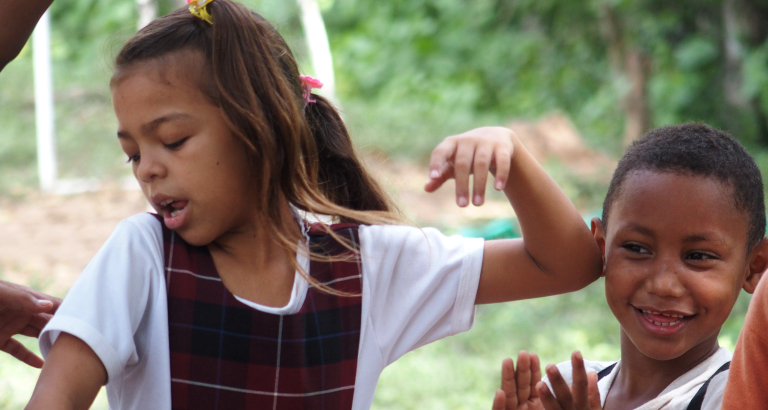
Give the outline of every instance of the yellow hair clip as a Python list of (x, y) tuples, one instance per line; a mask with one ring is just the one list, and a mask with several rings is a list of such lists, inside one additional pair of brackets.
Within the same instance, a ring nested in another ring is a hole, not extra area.
[(189, 4), (189, 9), (192, 14), (200, 19), (205, 21), (209, 23), (209, 24), (213, 24), (212, 16), (208, 13), (207, 9), (207, 5), (213, 2), (215, 0), (187, 0), (187, 4)]

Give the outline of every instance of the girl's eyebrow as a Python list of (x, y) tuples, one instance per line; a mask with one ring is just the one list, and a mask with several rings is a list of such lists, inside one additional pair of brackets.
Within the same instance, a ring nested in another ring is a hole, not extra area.
[(190, 114), (182, 113), (171, 113), (158, 118), (151, 121), (141, 126), (142, 133), (147, 134), (152, 132), (156, 130), (162, 124), (167, 122), (181, 120), (179, 119), (191, 118)]

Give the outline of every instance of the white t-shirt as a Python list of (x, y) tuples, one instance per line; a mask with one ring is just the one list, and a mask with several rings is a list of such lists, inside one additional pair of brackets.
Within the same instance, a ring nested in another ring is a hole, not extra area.
[[(156, 218), (149, 214), (139, 214), (122, 221), (73, 286), (55, 315), (40, 335), (40, 349), (45, 357), (61, 331), (71, 334), (87, 343), (104, 364), (108, 374), (107, 393), (111, 409), (171, 410), (167, 306), (162, 229)], [(363, 282), (361, 333), (353, 405), (354, 410), (370, 409), (379, 376), (384, 368), (404, 354), (420, 346), (471, 328), (474, 316), (474, 304), (482, 265), (483, 241), (456, 236), (446, 237), (435, 229), (398, 226), (361, 226), (359, 232)], [(305, 279), (296, 272), (290, 303), (283, 308), (271, 308), (240, 299), (255, 309), (275, 314), (294, 314), (301, 308), (308, 286)], [(308, 271), (308, 259), (299, 257), (298, 262)]]
[[(702, 386), (722, 365), (731, 360), (732, 355), (727, 349), (720, 347), (714, 354), (692, 369), (676, 379), (654, 399), (635, 409), (636, 410), (685, 410), (693, 398)], [(722, 402), (723, 394), (728, 375), (728, 369), (713, 377), (709, 384), (701, 406), (701, 410), (720, 410)], [(602, 362), (584, 360), (586, 372), (596, 371), (597, 373), (614, 363), (616, 364), (609, 374), (598, 381), (598, 388), (601, 398), (601, 406), (604, 406), (607, 395), (621, 367), (621, 362)], [(572, 385), (572, 366), (570, 361), (556, 365), (567, 385)], [(545, 377), (544, 381), (551, 387), (549, 380)]]

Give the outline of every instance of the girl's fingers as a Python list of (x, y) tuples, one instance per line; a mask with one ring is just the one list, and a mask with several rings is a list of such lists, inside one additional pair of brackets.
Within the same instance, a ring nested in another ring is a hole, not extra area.
[(473, 165), (473, 174), (474, 174), (472, 203), (476, 206), (480, 206), (484, 201), (485, 190), (489, 172), (493, 158), (493, 146), (489, 144), (482, 144), (477, 146), (474, 154)]
[(589, 406), (589, 410), (602, 410), (601, 403), (601, 399), (598, 387), (598, 380), (596, 372), (592, 371), (587, 375), (588, 381), (588, 393), (587, 391)]
[(584, 365), (583, 358), (579, 351), (574, 351), (571, 358), (572, 364), (572, 373), (573, 383), (571, 389), (572, 396), (575, 407), (578, 410), (589, 410), (590, 406), (588, 399), (588, 383), (586, 371)]
[(517, 408), (517, 388), (515, 378), (514, 361), (510, 358), (505, 358), (502, 363), (501, 388), (505, 395), (506, 410), (513, 410)]
[(471, 140), (462, 140), (457, 145), (454, 163), (454, 176), (456, 184), (456, 196), (457, 206), (464, 207), (469, 204), (469, 182), (476, 145), (475, 141)]
[(492, 410), (506, 410), (505, 407), (505, 392), (502, 390), (497, 390), (494, 397), (492, 406)]
[(562, 410), (562, 408), (548, 387), (545, 382), (541, 381), (536, 385), (536, 389), (541, 400), (543, 407), (547, 410)]
[(448, 137), (432, 151), (429, 168), (429, 180), (425, 186), (426, 192), (432, 192), (439, 188), (445, 181), (453, 177), (451, 162), (453, 161), (457, 145), (457, 139)]
[(511, 164), (511, 159), (512, 151), (505, 148), (497, 148), (494, 154), (494, 167), (493, 172), (495, 176), (494, 187), (497, 190), (503, 190), (505, 187), (508, 180), (508, 176)]
[(573, 409), (574, 407), (573, 398), (569, 387), (554, 364), (549, 364), (546, 368), (546, 373), (558, 402), (560, 407), (564, 409)]
[(525, 351), (520, 351), (518, 355), (518, 361), (516, 373), (517, 389), (517, 400), (520, 404), (526, 402), (530, 398), (532, 386), (531, 381), (531, 363), (529, 354)]

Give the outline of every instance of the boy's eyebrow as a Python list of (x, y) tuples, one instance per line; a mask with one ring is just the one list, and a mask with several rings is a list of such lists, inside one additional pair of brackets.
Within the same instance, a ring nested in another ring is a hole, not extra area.
[(689, 235), (683, 238), (683, 243), (707, 242), (722, 243), (726, 242), (720, 235), (714, 232), (704, 232), (704, 233)]

